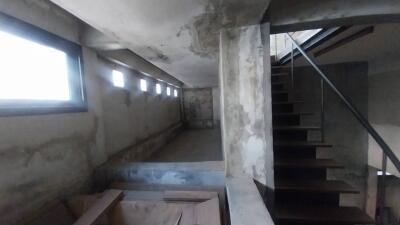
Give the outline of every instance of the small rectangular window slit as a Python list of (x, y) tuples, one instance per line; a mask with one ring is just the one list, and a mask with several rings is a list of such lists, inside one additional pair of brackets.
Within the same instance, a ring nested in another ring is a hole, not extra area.
[(147, 92), (148, 88), (147, 90), (147, 81), (145, 79), (141, 79), (140, 82), (140, 87), (141, 91), (146, 92)]

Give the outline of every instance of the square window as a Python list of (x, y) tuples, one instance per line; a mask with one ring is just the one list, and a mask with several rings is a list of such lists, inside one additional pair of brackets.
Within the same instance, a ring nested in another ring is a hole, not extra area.
[(176, 89), (174, 89), (174, 97), (177, 98), (178, 96), (178, 90)]
[(87, 103), (85, 90), (83, 82), (82, 59), (82, 51), (81, 46), (17, 19), (0, 13), (2, 20), (0, 28), (0, 116), (4, 116), (41, 114), (82, 111), (87, 111)]
[(67, 101), (71, 100), (70, 91), (70, 87), (68, 79), (68, 67), (67, 54), (62, 51), (16, 36), (12, 34), (0, 31), (0, 60), (1, 64), (0, 71), (0, 100), (44, 100)]
[(140, 82), (140, 87), (141, 91), (146, 92), (147, 92), (147, 81), (145, 79), (141, 79)]
[(113, 70), (113, 83), (115, 87), (117, 87), (124, 88), (125, 84), (124, 78), (124, 74), (122, 72), (115, 70)]
[(171, 95), (171, 91), (170, 87), (167, 87), (166, 92), (167, 90), (167, 96), (170, 96)]
[(160, 95), (162, 92), (161, 84), (157, 83), (156, 86), (156, 94)]

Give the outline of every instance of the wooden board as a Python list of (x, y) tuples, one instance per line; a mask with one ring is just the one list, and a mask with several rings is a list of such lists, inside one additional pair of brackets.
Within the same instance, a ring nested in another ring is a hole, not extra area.
[(118, 202), (122, 197), (122, 191), (118, 190), (107, 190), (104, 195), (91, 206), (89, 210), (82, 215), (74, 224), (75, 225), (92, 225), (96, 224), (104, 213)]
[(141, 200), (135, 201), (127, 201), (123, 200), (118, 203), (115, 207), (113, 211), (112, 220), (111, 218), (112, 224), (137, 225), (176, 225), (180, 220), (182, 216), (182, 208), (181, 206), (160, 201), (145, 201)]
[(218, 198), (214, 198), (212, 199), (202, 203), (200, 203), (195, 206), (196, 220), (196, 225), (221, 225), (221, 220), (219, 206), (219, 202)]
[(196, 202), (203, 202), (214, 198), (218, 198), (218, 194), (217, 192), (199, 191), (165, 191), (163, 197), (165, 201), (177, 201)]

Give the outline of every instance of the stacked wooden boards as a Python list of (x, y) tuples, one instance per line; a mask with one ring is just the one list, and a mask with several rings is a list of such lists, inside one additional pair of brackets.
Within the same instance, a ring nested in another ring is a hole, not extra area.
[(73, 225), (134, 225), (136, 224), (145, 225), (221, 225), (220, 206), (218, 193), (205, 191), (165, 191), (161, 192), (153, 191), (132, 191), (108, 190), (101, 195), (78, 196), (69, 200), (68, 204), (74, 213), (79, 218)]

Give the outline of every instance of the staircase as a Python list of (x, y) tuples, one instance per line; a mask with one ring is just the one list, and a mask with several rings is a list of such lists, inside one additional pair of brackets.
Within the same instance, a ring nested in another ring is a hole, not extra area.
[(302, 126), (300, 122), (301, 117), (313, 115), (313, 113), (305, 112), (297, 112), (294, 105), (304, 103), (301, 101), (295, 101), (290, 98), (291, 89), (289, 73), (283, 68), (277, 67), (273, 67), (271, 80), (272, 84), (273, 120), (273, 128), (275, 167), (275, 193), (274, 216), (276, 224), (282, 225), (295, 224), (299, 225), (308, 224), (338, 225), (343, 224), (375, 224), (374, 220), (367, 215), (360, 209), (356, 207), (340, 207), (339, 200), (341, 193), (353, 194), (357, 194), (358, 191), (345, 182), (336, 180), (327, 180), (327, 169), (343, 169), (343, 166), (338, 162), (332, 159), (318, 159), (317, 154), (318, 148), (322, 148), (333, 150), (330, 144), (312, 141), (308, 141), (308, 131), (318, 131), (322, 128), (313, 126)]

